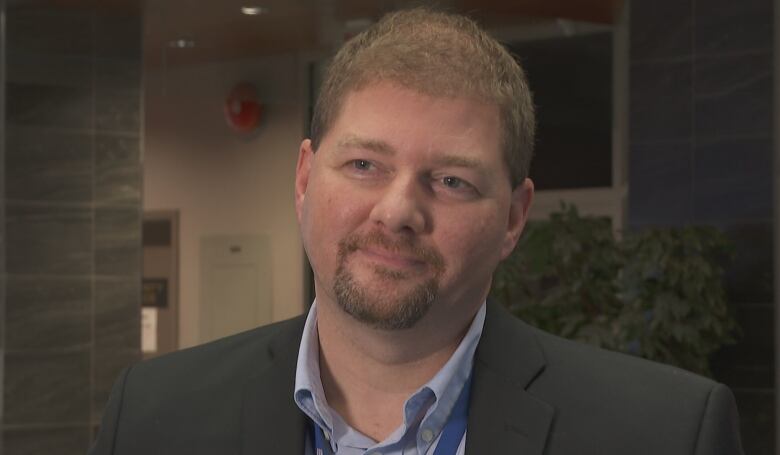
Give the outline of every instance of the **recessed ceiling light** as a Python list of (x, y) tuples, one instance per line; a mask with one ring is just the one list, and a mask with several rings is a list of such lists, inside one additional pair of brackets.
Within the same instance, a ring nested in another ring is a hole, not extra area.
[(266, 14), (270, 11), (267, 8), (259, 6), (244, 6), (242, 7), (241, 8), (241, 12), (246, 15), (257, 15)]
[(172, 48), (181, 49), (186, 49), (195, 47), (195, 41), (191, 39), (185, 38), (178, 38), (180, 39), (175, 39), (168, 42), (168, 46)]

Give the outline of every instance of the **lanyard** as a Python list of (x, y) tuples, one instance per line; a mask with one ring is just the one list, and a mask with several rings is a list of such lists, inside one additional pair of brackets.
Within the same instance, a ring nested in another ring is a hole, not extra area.
[[(465, 432), (467, 424), (471, 377), (464, 384), (461, 392), (451, 412), (451, 414), (442, 432), (433, 455), (455, 455)], [(322, 430), (317, 424), (312, 421), (312, 429), (314, 436), (315, 451), (316, 455), (333, 455), (330, 443), (326, 441)]]

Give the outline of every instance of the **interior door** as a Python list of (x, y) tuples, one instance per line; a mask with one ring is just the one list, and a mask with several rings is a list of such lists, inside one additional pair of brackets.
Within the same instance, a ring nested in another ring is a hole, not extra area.
[(272, 319), (272, 273), (269, 242), (266, 236), (241, 236), (216, 236), (203, 238), (201, 244), (201, 284), (200, 341), (205, 342), (270, 323)]

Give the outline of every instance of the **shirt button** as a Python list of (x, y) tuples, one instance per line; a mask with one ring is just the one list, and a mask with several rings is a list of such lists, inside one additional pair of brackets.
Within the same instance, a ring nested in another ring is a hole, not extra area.
[(429, 443), (433, 440), (434, 436), (433, 432), (429, 429), (425, 429), (421, 432), (421, 436), (424, 442)]
[(330, 434), (328, 432), (324, 431), (323, 430), (323, 434), (326, 441), (330, 441)]

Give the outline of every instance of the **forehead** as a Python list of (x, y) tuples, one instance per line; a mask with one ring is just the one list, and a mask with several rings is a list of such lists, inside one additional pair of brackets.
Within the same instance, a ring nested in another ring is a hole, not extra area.
[(332, 127), (323, 139), (334, 144), (347, 142), (351, 138), (357, 137), (371, 141), (380, 141), (396, 148), (434, 151), (440, 149), (452, 152), (487, 155), (494, 157), (501, 156), (500, 123), (498, 106), (472, 97), (449, 97), (433, 95), (388, 82), (379, 82), (351, 91), (346, 94)]

